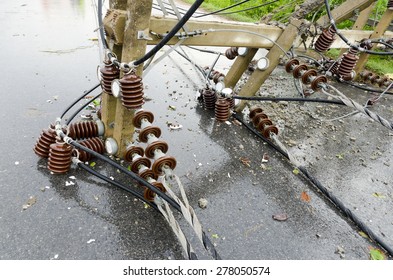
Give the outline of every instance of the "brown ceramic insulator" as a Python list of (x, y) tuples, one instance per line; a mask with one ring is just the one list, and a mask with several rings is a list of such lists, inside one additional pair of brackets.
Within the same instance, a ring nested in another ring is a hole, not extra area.
[(257, 125), (256, 126), (257, 129), (262, 132), (264, 131), (265, 127), (270, 126), (272, 125), (272, 121), (269, 119), (261, 119)]
[[(147, 188), (146, 188), (144, 192), (144, 198), (149, 201), (153, 202), (156, 194), (155, 192)], [(163, 192), (166, 192), (166, 190), (162, 183), (160, 183), (155, 181), (151, 183), (154, 186), (158, 189)]]
[(377, 83), (379, 87), (382, 87), (389, 82), (389, 78), (385, 76), (384, 76), (380, 77), (380, 78), (376, 80), (376, 85)]
[(44, 129), (41, 134), (39, 138), (38, 138), (35, 146), (33, 150), (37, 155), (44, 158), (48, 158), (49, 157), (49, 153), (50, 145), (56, 142), (56, 133), (52, 126), (47, 129)]
[(290, 60), (286, 63), (285, 68), (285, 69), (287, 73), (291, 73), (294, 69), (294, 68), (300, 64), (299, 60), (294, 58)]
[(124, 160), (128, 162), (132, 162), (133, 160), (133, 156), (136, 155), (142, 156), (144, 155), (144, 151), (142, 147), (136, 146), (132, 146), (128, 148), (127, 148), (125, 153), (124, 156)]
[(166, 167), (172, 170), (173, 170), (177, 167), (176, 166), (177, 163), (175, 158), (171, 156), (164, 156), (155, 160), (152, 167), (152, 171), (158, 176), (160, 176), (164, 174), (164, 167)]
[(225, 75), (224, 74), (217, 71), (216, 71), (212, 78), (213, 82), (216, 84), (225, 78)]
[(264, 119), (268, 119), (268, 116), (265, 114), (261, 112), (262, 113), (256, 113), (252, 119), (252, 121), (255, 127), (256, 126), (257, 126), (260, 121), (260, 120)]
[(363, 81), (369, 81), (370, 79), (373, 75), (374, 74), (370, 71), (364, 70), (366, 71), (362, 71), (359, 75)]
[(154, 158), (154, 152), (156, 149), (160, 150), (164, 153), (166, 153), (167, 152), (169, 148), (167, 143), (164, 141), (162, 141), (158, 140), (148, 145), (145, 150), (145, 155), (149, 158)]
[(57, 138), (55, 143), (51, 144), (50, 147), (48, 163), (48, 169), (54, 173), (58, 174), (62, 174), (67, 172), (70, 168), (72, 160), (72, 155), (73, 147), (68, 144), (64, 142), (63, 142), (58, 138)]
[(303, 64), (296, 66), (293, 70), (293, 77), (297, 79), (301, 78), (301, 77), (305, 71), (309, 70), (308, 69), (307, 65)]
[(215, 118), (218, 122), (219, 121), (223, 122), (228, 120), (230, 115), (230, 104), (228, 100), (224, 98), (220, 98), (216, 101), (215, 106)]
[(148, 140), (148, 135), (151, 134), (158, 138), (161, 136), (161, 130), (159, 127), (153, 126), (149, 126), (143, 129), (139, 132), (139, 140), (144, 143), (146, 143)]
[(112, 81), (119, 78), (119, 72), (118, 68), (115, 65), (107, 63), (103, 63), (105, 64), (101, 67), (100, 66), (101, 80), (101, 86), (104, 92), (105, 92), (112, 95), (111, 89), (111, 85)]
[(138, 174), (139, 172), (140, 166), (142, 166), (142, 165), (148, 168), (150, 168), (151, 164), (151, 162), (148, 158), (144, 157), (140, 157), (138, 158), (133, 160), (130, 166), (131, 171)]
[[(105, 151), (105, 147), (104, 143), (101, 138), (95, 137), (93, 138), (87, 139), (80, 142), (78, 143), (100, 154), (103, 154)], [(83, 162), (90, 161), (93, 157), (93, 155), (92, 154), (87, 152), (80, 149), (78, 149), (79, 153), (79, 160), (81, 160)]]
[(333, 26), (330, 26), (330, 27), (324, 30), (315, 43), (315, 50), (319, 52), (323, 52), (329, 49), (336, 37), (336, 31)]
[(98, 137), (99, 136), (98, 127), (97, 123), (94, 121), (81, 121), (83, 122), (74, 123), (70, 124), (68, 128), (69, 128), (69, 132), (68, 134), (71, 138), (76, 139), (82, 139), (87, 138)]
[(231, 108), (232, 110), (235, 106), (235, 99), (233, 98), (226, 98), (226, 99), (229, 103), (230, 110)]
[(359, 44), (360, 47), (365, 49), (367, 50), (371, 50), (373, 47), (373, 45), (371, 41), (369, 40), (371, 39), (362, 39)]
[(204, 89), (202, 93), (203, 98), (203, 102), (205, 109), (214, 110), (215, 106), (215, 103), (217, 99), (215, 91), (210, 89)]
[(357, 51), (353, 49), (350, 49), (347, 53), (343, 55), (340, 65), (338, 69), (338, 73), (339, 75), (344, 77), (351, 76), (351, 73), (355, 66), (359, 57), (355, 54), (357, 54)]
[(393, 10), (393, 0), (389, 0), (387, 4), (387, 8), (390, 10)]
[(121, 99), (123, 106), (129, 109), (137, 109), (141, 108), (144, 103), (144, 97), (142, 78), (132, 73), (125, 75), (119, 80), (120, 84), (121, 92)]
[(269, 139), (271, 134), (272, 134), (272, 133), (277, 135), (278, 133), (279, 132), (277, 127), (273, 125), (269, 125), (271, 126), (266, 126), (262, 133), (265, 138)]
[(380, 79), (380, 76), (376, 74), (372, 74), (369, 79), (372, 84), (375, 84), (377, 81), (378, 80)]
[(154, 119), (154, 117), (153, 113), (149, 111), (145, 111), (141, 110), (141, 111), (136, 112), (133, 119), (133, 125), (138, 128), (141, 128), (142, 120), (145, 119), (150, 123), (153, 123)]
[(214, 75), (219, 74), (217, 73), (221, 73), (219, 71), (213, 70), (210, 71), (210, 68), (207, 69), (207, 74), (209, 74), (208, 78), (211, 80), (213, 79)]
[(335, 75), (339, 74), (338, 73), (338, 69), (340, 65), (340, 61), (334, 61), (332, 66), (331, 64), (330, 72)]
[(249, 109), (251, 110), (250, 111), (249, 115), (250, 119), (253, 119), (256, 114), (258, 113), (262, 113), (263, 111), (263, 109), (259, 107), (253, 107)]
[(327, 80), (326, 76), (320, 75), (322, 76), (318, 76), (311, 82), (311, 86), (312, 90), (317, 91), (321, 88), (321, 84), (326, 84), (328, 80)]
[(155, 173), (150, 169), (146, 168), (145, 170), (139, 172), (138, 175), (142, 178), (146, 180), (150, 179), (149, 178), (153, 179), (157, 179), (157, 177)]
[(331, 72), (334, 76), (335, 75), (339, 72), (337, 72), (340, 64), (340, 61), (333, 60), (329, 60), (324, 66), (324, 70), (327, 71)]
[(102, 108), (100, 107), (97, 111), (96, 113), (98, 118), (98, 119), (102, 120)]
[(228, 49), (225, 51), (225, 55), (228, 59), (232, 60), (235, 59), (238, 55), (238, 48), (236, 47), (232, 47)]
[(301, 79), (302, 83), (306, 85), (311, 84), (313, 77), (316, 77), (318, 74), (316, 70), (315, 69), (311, 69), (307, 71), (302, 75)]

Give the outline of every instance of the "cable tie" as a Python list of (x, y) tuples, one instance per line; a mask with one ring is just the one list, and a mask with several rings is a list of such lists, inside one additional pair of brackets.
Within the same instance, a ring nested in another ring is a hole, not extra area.
[(77, 150), (76, 149), (77, 155), (78, 153), (77, 157), (72, 157), (72, 162), (76, 165), (80, 164), (78, 163), (83, 163), (81, 162), (83, 161), (79, 160), (79, 151)]
[(162, 199), (159, 195), (156, 194), (154, 197), (154, 203), (157, 205), (163, 206), (164, 204), (163, 200)]
[(71, 137), (64, 135), (63, 140), (65, 143), (70, 144), (74, 141), (73, 140)]

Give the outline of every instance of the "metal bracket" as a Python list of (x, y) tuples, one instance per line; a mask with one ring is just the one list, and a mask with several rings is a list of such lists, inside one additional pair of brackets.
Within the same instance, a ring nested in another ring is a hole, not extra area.
[(139, 31), (138, 31), (137, 35), (137, 39), (140, 40), (146, 40), (150, 41), (153, 40), (149, 35), (144, 32), (146, 31), (141, 30)]

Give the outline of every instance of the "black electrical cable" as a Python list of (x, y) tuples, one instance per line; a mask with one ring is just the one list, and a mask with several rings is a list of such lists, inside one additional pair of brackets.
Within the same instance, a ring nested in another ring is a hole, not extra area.
[[(112, 180), (104, 175), (94, 170), (83, 163), (78, 161), (77, 165), (89, 173), (109, 183), (126, 191), (130, 193), (149, 205), (150, 206), (157, 211), (162, 215), (157, 206), (157, 205), (147, 200), (139, 193), (131, 189), (116, 181)], [(191, 246), (188, 241), (189, 240), (186, 240), (187, 244), (187, 254), (189, 259), (192, 260), (196, 260), (198, 259), (196, 255), (196, 254), (191, 252)]]
[(245, 100), (265, 101), (278, 102), (282, 101), (295, 102), (306, 102), (323, 103), (345, 105), (345, 103), (341, 101), (337, 100), (316, 99), (300, 98), (288, 98), (284, 97), (274, 98), (267, 97), (251, 96), (253, 97), (238, 96), (234, 95), (233, 97), (234, 99)]
[(218, 15), (226, 15), (238, 13), (245, 12), (251, 10), (252, 10), (265, 6), (272, 4), (279, 1), (280, 0), (276, 0), (269, 2), (265, 3), (255, 6), (247, 8), (240, 10), (228, 12), (222, 12), (216, 14)]
[(142, 57), (134, 62), (135, 66), (139, 65), (143, 63), (148, 59), (154, 55), (172, 39), (176, 34), (184, 25), (199, 7), (204, 1), (205, 0), (196, 0), (194, 3), (187, 12), (178, 22), (166, 36), (156, 45), (147, 53)]
[[(373, 231), (369, 228), (354, 214), (336, 197), (329, 192), (317, 179), (310, 174), (304, 166), (299, 166), (298, 169), (312, 184), (314, 186), (337, 208), (349, 219), (361, 230), (369, 236), (369, 238), (381, 247), (393, 257), (393, 249), (389, 247), (386, 243), (373, 233)], [(243, 124), (250, 131), (259, 138), (269, 144), (273, 148), (289, 160), (289, 156), (287, 152), (283, 150), (272, 142), (266, 138), (244, 121), (237, 114), (233, 114), (233, 117)]]
[(75, 118), (77, 114), (81, 111), (88, 105), (93, 101), (102, 95), (102, 92), (100, 92), (100, 93), (93, 97), (92, 99), (85, 103), (69, 117), (66, 122), (66, 125), (69, 125), (74, 118)]
[(102, 0), (98, 0), (97, 14), (99, 27), (98, 26), (99, 30), (101, 39), (104, 46), (104, 48), (108, 49), (108, 45), (105, 38), (103, 23), (102, 18)]
[(345, 83), (349, 85), (357, 88), (360, 89), (371, 92), (378, 93), (383, 93), (389, 95), (393, 95), (393, 92), (381, 90), (373, 88), (371, 88), (359, 85), (355, 83), (347, 81), (342, 81)]
[(393, 52), (380, 52), (364, 49), (362, 49), (355, 45), (352, 45), (346, 37), (340, 33), (335, 23), (334, 19), (330, 10), (329, 0), (324, 0), (327, 13), (329, 19), (331, 24), (335, 30), (336, 30), (339, 37), (350, 47), (352, 47), (358, 50), (368, 54), (379, 55), (393, 55)]
[(207, 13), (197, 16), (194, 17), (196, 18), (212, 15), (225, 11), (232, 8), (236, 7), (252, 0), (244, 0), (240, 2), (224, 8), (208, 13)]
[(153, 208), (158, 211), (158, 209), (157, 205), (145, 199), (143, 195), (136, 191), (128, 187), (121, 183), (111, 179), (104, 175), (96, 171), (88, 166), (82, 162), (78, 162), (77, 165), (89, 173), (99, 178), (104, 181), (122, 189), (130, 193), (139, 199), (146, 203)]
[(115, 167), (121, 171), (126, 174), (139, 183), (143, 185), (152, 191), (157, 194), (163, 199), (168, 202), (171, 206), (175, 208), (176, 210), (181, 211), (180, 205), (174, 200), (166, 194), (154, 186), (150, 183), (140, 177), (123, 166), (110, 159), (103, 155), (88, 148), (84, 146), (72, 139), (68, 137), (70, 140), (68, 144), (69, 144), (79, 149), (91, 154)]
[[(67, 138), (71, 140), (67, 143), (69, 144), (88, 153), (89, 153), (102, 160), (117, 168), (124, 173), (132, 178), (139, 183), (143, 185), (158, 195), (167, 202), (179, 212), (182, 213), (180, 205), (178, 203), (163, 192), (142, 178), (138, 176), (121, 165), (102, 155), (80, 144), (71, 138)], [(217, 260), (222, 259), (218, 253), (215, 249), (213, 244), (209, 238), (206, 235), (204, 231), (202, 231), (202, 239), (204, 247), (210, 252), (213, 258)], [(188, 258), (194, 259), (197, 257), (192, 253)]]
[(63, 118), (67, 112), (81, 100), (86, 96), (92, 92), (100, 86), (100, 83), (96, 85), (87, 91), (85, 92), (77, 99), (65, 109), (61, 115), (61, 117), (59, 118)]
[(376, 40), (370, 40), (371, 43), (383, 44), (384, 45), (391, 49), (393, 49), (393, 45), (390, 44), (386, 42), (382, 39), (383, 40), (379, 39), (374, 39)]

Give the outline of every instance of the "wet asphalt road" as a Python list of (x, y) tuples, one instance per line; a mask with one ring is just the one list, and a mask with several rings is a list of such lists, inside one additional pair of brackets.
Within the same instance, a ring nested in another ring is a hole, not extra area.
[[(89, 1), (17, 1), (0, 2), (0, 22), (3, 27), (1, 61), (2, 106), (1, 115), (0, 210), (0, 259), (183, 259), (184, 255), (176, 238), (161, 216), (131, 196), (74, 167), (65, 175), (51, 175), (46, 166), (46, 161), (36, 156), (32, 150), (38, 136), (72, 101), (97, 83), (96, 68), (100, 62), (98, 44), (91, 39), (96, 38), (94, 13)], [(176, 171), (185, 186), (189, 198), (207, 234), (216, 245), (216, 249), (224, 259), (368, 259), (370, 248), (377, 246), (360, 235), (359, 230), (350, 222), (302, 177), (293, 173), (293, 167), (282, 156), (253, 136), (244, 127), (214, 121), (213, 113), (200, 108), (194, 98), (196, 90), (203, 85), (201, 77), (189, 63), (172, 54), (152, 70), (144, 79), (145, 93), (149, 99), (144, 108), (154, 112), (157, 126), (163, 130), (162, 139), (169, 143), (169, 154), (175, 157), (178, 163)], [(327, 188), (338, 197), (379, 236), (393, 247), (392, 185), (391, 167), (393, 133), (359, 115), (333, 122), (322, 122), (323, 118), (338, 116), (350, 111), (341, 108), (302, 104), (266, 104), (272, 119), (282, 120), (285, 126), (281, 138)], [(265, 94), (295, 95), (291, 79), (285, 80), (286, 73), (279, 69), (275, 77), (260, 91)], [(134, 184), (108, 165), (97, 160), (95, 169), (128, 184)], [(390, 96), (385, 96), (377, 110), (391, 120)], [(214, 60), (214, 56), (189, 52), (190, 56), (205, 66)], [(216, 68), (226, 72), (230, 64), (222, 58)], [(271, 215), (286, 213), (289, 218), (282, 222), (274, 220)], [(183, 126), (182, 130), (169, 131), (167, 123), (177, 123)], [(197, 202), (201, 197), (208, 200), (207, 209), (200, 209)], [(209, 258), (199, 247), (194, 237), (193, 242), (201, 258)], [(269, 161), (260, 167), (263, 153), (270, 155)], [(305, 191), (311, 197), (308, 202), (300, 197)], [(248, 158), (250, 166), (243, 165), (240, 158)], [(347, 93), (360, 98), (358, 92), (351, 89)], [(24, 210), (22, 206), (29, 202), (33, 205)]]

